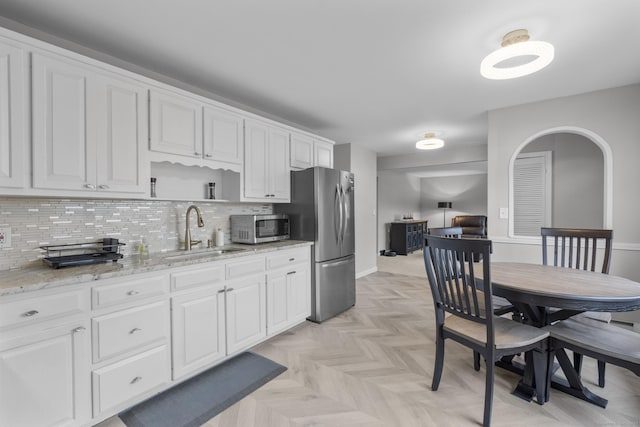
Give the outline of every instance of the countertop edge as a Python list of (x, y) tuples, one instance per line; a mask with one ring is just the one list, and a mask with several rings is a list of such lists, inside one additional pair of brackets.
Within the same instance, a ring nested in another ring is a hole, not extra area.
[(126, 257), (119, 261), (87, 266), (69, 267), (58, 269), (53, 269), (44, 265), (3, 271), (0, 283), (0, 298), (7, 296), (27, 293), (40, 290), (56, 288), (143, 273), (154, 272), (192, 265), (196, 265), (210, 262), (234, 259), (259, 254), (314, 245), (312, 241), (303, 241), (287, 240), (285, 241), (255, 245), (230, 245), (224, 247), (242, 248), (247, 250), (208, 256), (202, 250), (203, 256), (197, 255), (192, 259), (176, 260), (167, 261), (166, 256), (188, 254), (183, 251), (178, 251), (159, 253), (153, 253), (145, 257), (135, 255)]

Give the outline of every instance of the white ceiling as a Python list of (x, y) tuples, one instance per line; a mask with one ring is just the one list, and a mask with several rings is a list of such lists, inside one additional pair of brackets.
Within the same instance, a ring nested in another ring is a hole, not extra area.
[[(383, 156), (415, 152), (414, 143), (420, 133), (429, 130), (441, 131), (449, 147), (487, 143), (487, 110), (640, 82), (640, 0), (535, 0), (527, 2), (508, 0), (207, 0), (0, 0), (0, 15), (193, 85), (303, 127), (341, 143), (350, 142), (368, 147)], [(528, 29), (532, 39), (554, 43), (557, 58), (549, 67), (534, 75), (507, 81), (489, 81), (479, 75), (481, 58), (498, 47), (504, 33), (520, 28)]]

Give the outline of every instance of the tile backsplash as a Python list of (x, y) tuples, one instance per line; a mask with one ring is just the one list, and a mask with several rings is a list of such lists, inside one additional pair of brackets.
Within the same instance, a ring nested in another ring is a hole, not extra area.
[(29, 266), (40, 262), (44, 252), (38, 247), (45, 245), (55, 245), (98, 241), (105, 237), (113, 237), (126, 244), (120, 251), (126, 255), (136, 252), (139, 244), (144, 237), (150, 253), (177, 250), (184, 239), (186, 210), (192, 204), (199, 206), (205, 226), (198, 229), (195, 212), (191, 213), (191, 229), (192, 239), (204, 240), (200, 247), (205, 247), (208, 239), (215, 240), (215, 231), (220, 227), (225, 233), (225, 244), (230, 243), (230, 214), (241, 214), (272, 213), (272, 205), (256, 203), (227, 203), (198, 201), (193, 203), (181, 201), (66, 199), (24, 198), (0, 198), (0, 227), (11, 227), (11, 248), (0, 249), (0, 271)]

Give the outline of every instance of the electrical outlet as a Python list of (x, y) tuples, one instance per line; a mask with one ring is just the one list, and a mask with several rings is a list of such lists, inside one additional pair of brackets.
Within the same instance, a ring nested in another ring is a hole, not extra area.
[(508, 219), (508, 208), (500, 208), (499, 211), (499, 218), (502, 219)]
[(11, 246), (11, 228), (9, 227), (0, 227), (0, 248), (10, 248)]

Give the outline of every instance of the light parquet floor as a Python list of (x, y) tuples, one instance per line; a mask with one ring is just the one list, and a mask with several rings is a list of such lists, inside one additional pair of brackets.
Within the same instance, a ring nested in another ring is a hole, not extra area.
[[(360, 426), (426, 427), (431, 426), (476, 426), (481, 424), (484, 394), (484, 369), (478, 372), (473, 371), (471, 351), (453, 342), (447, 342), (443, 377), (438, 392), (430, 390), (434, 358), (434, 326), (432, 301), (425, 279), (414, 269), (415, 276), (378, 272), (357, 280), (357, 306), (319, 325), (307, 322), (251, 349), (255, 352), (287, 366), (287, 371), (206, 423), (205, 427)], [(602, 409), (555, 390), (551, 392), (551, 401), (542, 406), (524, 401), (511, 394), (518, 380), (516, 375), (499, 369), (496, 374), (493, 416), (493, 426), (640, 426), (640, 379), (628, 371), (609, 365), (607, 369), (607, 386), (603, 389), (597, 388), (595, 361), (585, 358), (584, 382), (590, 389), (610, 400), (607, 409)], [(100, 427), (123, 426), (115, 416)]]

